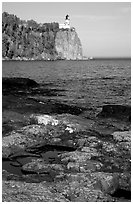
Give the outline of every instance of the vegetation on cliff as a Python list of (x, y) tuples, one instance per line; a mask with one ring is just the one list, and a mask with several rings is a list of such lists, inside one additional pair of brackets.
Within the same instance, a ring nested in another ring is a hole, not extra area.
[[(81, 59), (82, 54), (82, 50), (80, 41), (74, 29), (66, 30), (59, 29), (59, 25), (57, 22), (49, 23), (38, 24), (36, 21), (32, 20), (27, 20), (29, 21), (22, 20), (15, 15), (7, 14), (9, 13), (5, 12), (2, 15), (2, 55), (3, 59), (7, 59), (30, 60), (39, 60), (43, 59), (44, 60), (67, 59)], [(61, 45), (60, 42), (60, 32), (64, 33), (65, 31), (65, 35), (61, 35), (63, 36), (63, 42), (61, 39)], [(66, 44), (68, 48), (69, 43), (70, 44), (71, 50), (70, 49), (66, 49)], [(69, 38), (67, 38), (66, 31), (68, 34)], [(66, 42), (65, 44), (64, 46), (64, 42)], [(60, 43), (60, 47), (59, 49), (59, 45)], [(56, 34), (59, 33), (58, 35)]]
[(42, 59), (54, 58), (57, 54), (55, 47), (55, 38), (56, 34), (59, 29), (59, 24), (54, 22), (55, 23), (49, 23), (39, 24), (33, 20), (29, 20), (27, 21), (21, 20), (17, 17), (15, 15), (11, 15), (6, 12), (5, 11), (2, 15), (2, 57), (5, 58), (13, 59), (17, 58), (38, 59)]

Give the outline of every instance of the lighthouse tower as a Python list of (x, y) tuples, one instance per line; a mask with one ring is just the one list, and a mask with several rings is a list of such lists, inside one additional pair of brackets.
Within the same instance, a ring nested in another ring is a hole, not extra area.
[(60, 30), (61, 28), (66, 29), (70, 29), (70, 20), (69, 15), (66, 15), (64, 24), (59, 24), (59, 25)]
[(65, 22), (66, 23), (64, 23), (67, 28), (70, 28), (70, 20), (69, 15), (66, 15)]

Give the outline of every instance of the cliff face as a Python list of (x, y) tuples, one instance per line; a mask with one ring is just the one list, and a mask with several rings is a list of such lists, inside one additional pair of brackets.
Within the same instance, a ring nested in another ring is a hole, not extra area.
[(61, 30), (56, 33), (55, 44), (55, 48), (58, 54), (58, 58), (70, 60), (70, 59), (74, 60), (78, 59), (82, 59), (82, 46), (79, 38), (76, 32), (77, 31), (67, 30), (61, 31)]
[(4, 12), (2, 15), (2, 55), (3, 59), (11, 60), (9, 59), (18, 60), (48, 60), (67, 59), (67, 60), (71, 59), (73, 60), (78, 59), (82, 59), (82, 49), (80, 40), (75, 30), (74, 29), (66, 30), (60, 30), (59, 28), (59, 24), (54, 22), (55, 23), (50, 23), (38, 24), (34, 21), (33, 20), (27, 21), (23, 21), (16, 17), (16, 16), (8, 14), (9, 13)]

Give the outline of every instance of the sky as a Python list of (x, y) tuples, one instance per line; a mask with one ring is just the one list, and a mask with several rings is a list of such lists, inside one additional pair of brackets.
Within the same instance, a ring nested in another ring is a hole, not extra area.
[(88, 57), (92, 56), (93, 57), (131, 57), (131, 3), (129, 2), (2, 2), (2, 12), (6, 11), (10, 14), (13, 14), (20, 18), (24, 20), (28, 20), (32, 19), (40, 23), (53, 22), (64, 23), (65, 16), (69, 13), (70, 19), (70, 23), (72, 27), (75, 27), (77, 33), (81, 41), (82, 46), (83, 50), (83, 55)]

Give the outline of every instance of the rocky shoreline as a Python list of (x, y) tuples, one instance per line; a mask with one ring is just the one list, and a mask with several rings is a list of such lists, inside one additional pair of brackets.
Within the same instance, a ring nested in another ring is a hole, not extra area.
[(87, 110), (80, 107), (72, 106), (54, 101), (46, 100), (40, 101), (37, 94), (41, 92), (41, 94), (56, 94), (57, 90), (52, 91), (47, 89), (41, 90), (38, 84), (32, 80), (28, 79), (17, 79), (7, 78), (3, 80), (3, 131), (2, 146), (3, 172), (3, 202), (112, 202), (131, 202), (131, 107), (122, 105), (109, 105), (103, 106), (102, 110), (96, 116), (92, 118), (83, 113)]

